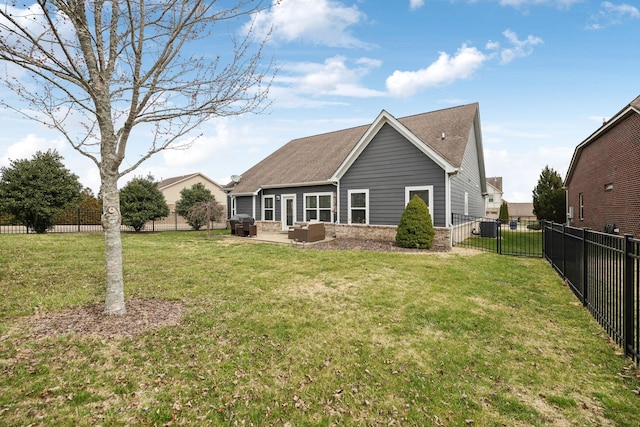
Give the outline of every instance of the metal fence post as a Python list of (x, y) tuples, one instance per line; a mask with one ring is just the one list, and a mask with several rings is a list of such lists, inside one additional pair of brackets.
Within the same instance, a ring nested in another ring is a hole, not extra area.
[(497, 233), (496, 250), (498, 254), (501, 254), (502, 253), (501, 248), (501, 220), (498, 218), (496, 221)]
[(582, 302), (585, 307), (588, 305), (588, 248), (586, 236), (588, 228), (582, 228), (582, 236), (581, 234), (582, 242), (582, 253), (583, 257), (582, 274), (582, 287), (583, 285), (582, 294)]
[(562, 276), (563, 280), (566, 280), (566, 229), (564, 224), (561, 225), (562, 229)]
[(624, 349), (625, 355), (632, 355), (634, 346), (634, 293), (633, 284), (634, 262), (634, 257), (631, 256), (633, 251), (632, 234), (624, 234), (624, 264), (623, 281), (624, 285), (623, 294), (623, 311)]

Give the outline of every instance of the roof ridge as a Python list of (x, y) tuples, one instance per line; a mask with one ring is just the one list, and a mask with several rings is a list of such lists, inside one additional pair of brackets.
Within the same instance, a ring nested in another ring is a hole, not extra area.
[[(376, 117), (377, 118), (383, 111), (390, 115), (396, 118), (396, 120), (402, 120), (442, 112), (453, 109), (457, 109), (470, 106), (477, 106), (480, 104), (477, 102), (443, 108), (442, 109), (425, 112), (412, 114), (405, 116), (399, 117), (395, 117), (385, 109), (381, 110)], [(357, 129), (363, 127), (369, 127), (375, 123), (375, 119), (367, 123), (350, 127), (331, 131), (323, 132), (318, 134), (308, 135), (292, 139), (289, 142), (306, 139), (317, 137), (325, 135), (329, 135)]]

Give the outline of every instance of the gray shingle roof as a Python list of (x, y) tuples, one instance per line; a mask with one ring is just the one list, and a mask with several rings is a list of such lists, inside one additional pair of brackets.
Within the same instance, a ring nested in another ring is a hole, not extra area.
[(502, 188), (502, 177), (490, 177), (486, 179), (488, 183), (501, 192), (503, 191)]
[(197, 172), (192, 174), (173, 177), (161, 180), (158, 184), (158, 189), (163, 189), (170, 186), (198, 175), (216, 185), (219, 187), (221, 186), (216, 182), (199, 172)]
[[(240, 180), (234, 187), (232, 182), (226, 187), (233, 187), (232, 194), (254, 193), (261, 188), (291, 185), (292, 186), (328, 182), (342, 163), (356, 146), (372, 124), (292, 140), (242, 174)], [(439, 154), (455, 168), (460, 167), (464, 153), (478, 110), (478, 104), (474, 103), (406, 117), (397, 120), (421, 141)]]
[(192, 176), (197, 175), (197, 173), (195, 174), (185, 175), (181, 176), (173, 177), (161, 180), (158, 184), (158, 188), (162, 188), (167, 187), (173, 184), (174, 183), (181, 181)]

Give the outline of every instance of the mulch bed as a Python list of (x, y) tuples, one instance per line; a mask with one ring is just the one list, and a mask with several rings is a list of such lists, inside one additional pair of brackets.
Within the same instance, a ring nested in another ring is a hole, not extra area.
[(324, 242), (319, 242), (311, 244), (307, 244), (303, 247), (310, 249), (327, 250), (363, 250), (389, 252), (419, 253), (438, 252), (442, 252), (432, 248), (428, 250), (422, 249), (403, 248), (396, 246), (395, 242), (384, 240), (366, 239), (344, 238), (337, 238)]
[(76, 334), (101, 338), (134, 337), (139, 335), (151, 328), (176, 325), (180, 323), (186, 310), (182, 302), (178, 301), (136, 299), (126, 301), (127, 314), (123, 316), (116, 316), (104, 314), (104, 304), (95, 304), (76, 308), (57, 313), (38, 314), (24, 319), (26, 326), (30, 331), (29, 336), (36, 339), (66, 334)]

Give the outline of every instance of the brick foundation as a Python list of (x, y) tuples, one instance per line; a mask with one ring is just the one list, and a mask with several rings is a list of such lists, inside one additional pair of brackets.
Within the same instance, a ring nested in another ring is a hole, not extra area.
[[(381, 226), (359, 225), (331, 224), (326, 226), (327, 234), (333, 235), (337, 238), (371, 239), (376, 240), (395, 241), (396, 232), (397, 226)], [(451, 232), (450, 228), (439, 227), (435, 227), (434, 243), (432, 249), (438, 251), (447, 251), (451, 250), (450, 238)]]
[[(395, 241), (396, 232), (397, 226), (391, 226), (353, 225), (325, 223), (325, 232), (327, 237), (377, 240), (390, 241)], [(451, 250), (451, 229), (443, 227), (435, 227), (434, 243), (432, 249), (436, 251), (447, 251)], [(271, 232), (275, 233), (282, 232), (281, 222), (265, 221), (255, 221), (259, 232)], [(303, 223), (295, 223), (298, 225)]]

